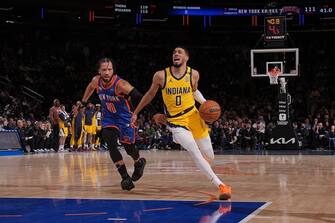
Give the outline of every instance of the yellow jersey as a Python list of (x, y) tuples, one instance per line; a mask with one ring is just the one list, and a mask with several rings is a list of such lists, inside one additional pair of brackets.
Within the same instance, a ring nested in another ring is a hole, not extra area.
[(58, 124), (60, 129), (63, 128), (65, 128), (65, 124), (63, 120), (59, 120)]
[(171, 67), (165, 69), (165, 81), (163, 86), (161, 90), (166, 113), (168, 118), (172, 118), (178, 116), (182, 116), (195, 108), (195, 101), (193, 96), (192, 83), (192, 69), (189, 67), (187, 67), (185, 74), (179, 78), (177, 78), (172, 74)]

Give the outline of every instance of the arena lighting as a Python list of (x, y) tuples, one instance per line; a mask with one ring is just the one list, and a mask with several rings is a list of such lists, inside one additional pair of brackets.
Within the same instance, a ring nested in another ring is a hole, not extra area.
[(302, 26), (303, 26), (305, 22), (304, 23), (305, 19), (305, 15), (306, 14), (303, 13), (299, 14), (299, 25)]
[(41, 8), (40, 14), (40, 18), (43, 19), (44, 19), (44, 8)]
[(138, 25), (142, 23), (142, 14), (140, 13), (136, 13), (136, 25)]
[(96, 19), (103, 19), (112, 20), (116, 18), (113, 16), (95, 16)]
[(95, 11), (93, 10), (89, 10), (89, 22), (94, 22), (95, 18)]
[(147, 18), (143, 18), (142, 21), (147, 22), (165, 22), (169, 19), (167, 18), (153, 19), (154, 18), (151, 19)]
[(6, 8), (0, 8), (0, 11), (9, 11), (13, 10), (13, 7), (10, 7)]

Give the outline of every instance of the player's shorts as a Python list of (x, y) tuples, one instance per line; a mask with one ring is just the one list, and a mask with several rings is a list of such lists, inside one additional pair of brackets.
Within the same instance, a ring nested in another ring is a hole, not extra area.
[(66, 127), (62, 128), (60, 128), (59, 132), (59, 136), (62, 137), (67, 137), (68, 135), (68, 128)]
[(93, 134), (94, 131), (93, 126), (94, 125), (84, 125), (84, 129), (86, 133), (87, 132), (89, 134)]
[[(77, 129), (77, 130), (73, 128), (72, 131), (71, 139), (70, 141), (70, 145), (74, 146), (74, 145), (78, 146), (82, 146), (83, 132), (81, 129)], [(77, 131), (79, 132), (76, 132)]]
[(194, 139), (199, 139), (207, 137), (209, 135), (208, 131), (208, 127), (204, 120), (200, 117), (199, 111), (196, 108), (184, 115), (177, 117), (173, 118), (169, 118), (167, 119), (168, 123), (168, 127), (172, 128), (177, 127), (181, 127), (191, 131), (192, 135), (193, 135)]
[(97, 134), (97, 126), (96, 125), (92, 125), (92, 134), (95, 135)]
[(119, 131), (120, 135), (119, 140), (120, 138), (120, 142), (128, 144), (132, 144), (135, 143), (135, 134), (136, 130), (130, 124), (130, 117), (129, 120), (121, 119), (109, 119), (105, 118), (103, 121), (103, 128), (115, 128)]

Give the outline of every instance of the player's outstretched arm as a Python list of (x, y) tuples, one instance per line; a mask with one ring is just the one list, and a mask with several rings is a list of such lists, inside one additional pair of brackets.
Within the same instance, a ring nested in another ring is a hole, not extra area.
[[(132, 100), (133, 101), (134, 101), (136, 105), (140, 105), (139, 104), (143, 97), (143, 94), (141, 93), (134, 87), (126, 81), (125, 80), (121, 80), (120, 83), (118, 83), (116, 88), (117, 94), (121, 94), (130, 96)], [(149, 103), (149, 110), (154, 113), (156, 113), (156, 109), (151, 105)], [(136, 121), (137, 118), (138, 117), (133, 115), (132, 118), (131, 124), (134, 125)], [(133, 120), (134, 118), (134, 122)]]
[(162, 85), (162, 83), (164, 79), (164, 75), (163, 71), (159, 71), (155, 73), (150, 89), (146, 92), (137, 106), (133, 113), (132, 122), (134, 125), (137, 119), (137, 114), (147, 105), (152, 101), (156, 94), (158, 90)]
[(82, 102), (85, 102), (86, 103), (91, 96), (94, 91), (98, 85), (99, 77), (100, 76), (95, 76), (91, 81), (86, 88), (84, 95), (82, 98)]
[(161, 85), (162, 80), (162, 76), (160, 71), (156, 72), (153, 78), (153, 80), (150, 88), (145, 94), (142, 98), (140, 102), (137, 106), (134, 112), (135, 116), (136, 115), (147, 105), (152, 101)]

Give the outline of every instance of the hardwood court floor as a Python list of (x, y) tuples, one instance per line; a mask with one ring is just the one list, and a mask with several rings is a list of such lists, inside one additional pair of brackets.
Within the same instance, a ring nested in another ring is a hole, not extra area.
[[(141, 151), (142, 156), (146, 157), (147, 163), (145, 174), (141, 180), (136, 183), (136, 188), (130, 192), (123, 192), (120, 187), (120, 179), (111, 161), (107, 152), (74, 153), (55, 153), (0, 157), (0, 197), (31, 197), (64, 198), (142, 199), (207, 200), (211, 194), (217, 195), (218, 191), (196, 167), (186, 151)], [(215, 171), (224, 182), (231, 185), (233, 190), (233, 201), (260, 201), (273, 202), (249, 221), (252, 222), (335, 222), (335, 156), (299, 155), (216, 155), (215, 166)], [(122, 151), (130, 173), (132, 173), (133, 167), (131, 159)]]

